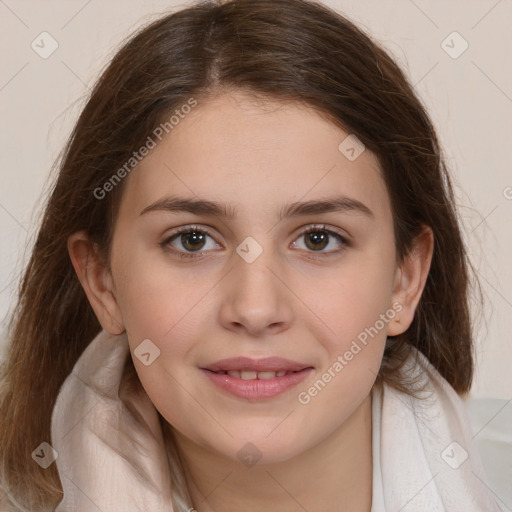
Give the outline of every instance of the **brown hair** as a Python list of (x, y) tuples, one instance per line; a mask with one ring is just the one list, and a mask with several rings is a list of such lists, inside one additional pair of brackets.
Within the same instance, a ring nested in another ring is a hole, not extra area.
[(469, 390), (473, 372), (472, 337), (468, 303), (470, 268), (457, 219), (452, 188), (433, 126), (410, 84), (392, 58), (351, 22), (325, 6), (305, 0), (236, 0), (226, 3), (207, 1), (165, 16), (138, 31), (118, 52), (97, 81), (64, 149), (28, 267), (20, 285), (18, 303), (10, 325), (10, 349), (1, 373), (0, 446), (2, 486), (9, 490), (10, 510), (52, 510), (63, 496), (55, 464), (44, 471), (32, 461), (31, 452), (50, 437), (51, 412), (62, 383), (100, 327), (72, 267), (66, 243), (71, 234), (84, 229), (108, 257), (112, 228), (123, 187), (122, 181), (99, 201), (94, 194), (147, 138), (150, 133), (191, 97), (201, 100), (236, 88), (281, 101), (294, 101), (315, 108), (321, 115), (359, 138), (378, 158), (392, 205), (397, 255), (402, 259), (425, 224), (434, 231), (435, 245), (430, 272), (411, 327), (403, 334), (388, 341), (378, 379), (409, 393), (409, 387), (397, 371), (411, 346), (418, 348), (459, 394)]

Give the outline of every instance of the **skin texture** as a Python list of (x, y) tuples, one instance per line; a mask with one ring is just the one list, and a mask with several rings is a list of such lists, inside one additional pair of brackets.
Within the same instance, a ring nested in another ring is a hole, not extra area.
[[(149, 367), (133, 357), (139, 377), (153, 404), (173, 427), (186, 467), (195, 510), (299, 511), (369, 511), (371, 507), (372, 472), (371, 439), (371, 390), (381, 362), (386, 336), (400, 334), (410, 325), (428, 273), (433, 247), (432, 231), (426, 227), (409, 256), (397, 263), (389, 198), (375, 156), (367, 150), (351, 162), (337, 148), (348, 134), (307, 107), (253, 98), (240, 90), (201, 102), (128, 176), (115, 228), (109, 267), (100, 261), (84, 232), (71, 235), (68, 245), (74, 267), (103, 328), (112, 333), (127, 332), (132, 353), (144, 339), (150, 339), (162, 353)], [(211, 384), (198, 368), (222, 359), (241, 355), (251, 357), (282, 356), (315, 368), (306, 381), (272, 399), (248, 400), (231, 396)], [(297, 398), (327, 371), (364, 329), (374, 325), (397, 302), (401, 309), (308, 404), (300, 404)], [(339, 194), (360, 201), (372, 211), (372, 217), (359, 211), (333, 212), (279, 219), (279, 210), (289, 203), (324, 199)], [(205, 199), (231, 205), (238, 210), (234, 219), (185, 212), (141, 211), (168, 195)], [(181, 260), (178, 253), (188, 253), (179, 236), (161, 247), (177, 228), (191, 224), (211, 229), (197, 259)], [(317, 250), (300, 231), (318, 224), (347, 238), (347, 246), (328, 233), (328, 243)], [(250, 235), (264, 251), (249, 264), (235, 250)], [(258, 463), (250, 468), (243, 465), (236, 454), (251, 441), (262, 455)]]

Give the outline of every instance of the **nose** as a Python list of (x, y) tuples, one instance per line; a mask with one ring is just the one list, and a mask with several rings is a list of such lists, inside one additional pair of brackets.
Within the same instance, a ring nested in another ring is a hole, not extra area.
[(267, 334), (275, 334), (286, 330), (291, 326), (293, 315), (293, 294), (287, 286), (285, 263), (274, 258), (272, 251), (264, 250), (255, 260), (250, 263), (236, 254), (233, 268), (227, 277), (223, 294), (223, 302), (220, 309), (220, 321), (225, 328), (236, 332), (240, 335), (263, 336)]

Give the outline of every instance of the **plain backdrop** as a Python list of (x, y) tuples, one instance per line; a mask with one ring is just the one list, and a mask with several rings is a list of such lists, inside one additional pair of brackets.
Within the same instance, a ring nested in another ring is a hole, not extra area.
[[(450, 1), (368, 1), (329, 0), (325, 3), (354, 21), (389, 51), (405, 70), (420, 97), (427, 107), (438, 130), (455, 183), (457, 199), (472, 260), (481, 281), (487, 302), (484, 310), (475, 311), (481, 318), (477, 336), (477, 372), (471, 395), (512, 400), (512, 343), (510, 333), (512, 310), (512, 175), (509, 155), (512, 142), (512, 81), (510, 61), (512, 42), (510, 27), (512, 0)], [(189, 3), (172, 1), (84, 0), (0, 0), (0, 37), (2, 52), (0, 75), (1, 142), (0, 163), (0, 305), (1, 326), (0, 350), (4, 351), (6, 344), (6, 317), (14, 305), (18, 277), (27, 261), (43, 203), (42, 195), (47, 186), (52, 164), (63, 147), (83, 104), (83, 100), (101, 70), (120, 44), (133, 30), (166, 12), (185, 7)], [(56, 51), (44, 60), (31, 46), (46, 31), (58, 44)]]

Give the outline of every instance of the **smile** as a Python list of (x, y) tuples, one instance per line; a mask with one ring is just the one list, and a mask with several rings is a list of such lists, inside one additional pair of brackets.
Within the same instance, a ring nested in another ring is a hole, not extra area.
[(311, 367), (296, 371), (264, 371), (260, 372), (252, 371), (239, 371), (235, 370), (223, 371), (214, 371), (207, 369), (199, 369), (216, 387), (229, 394), (240, 398), (252, 400), (260, 400), (272, 398), (282, 394), (296, 386), (308, 377), (315, 370)]

